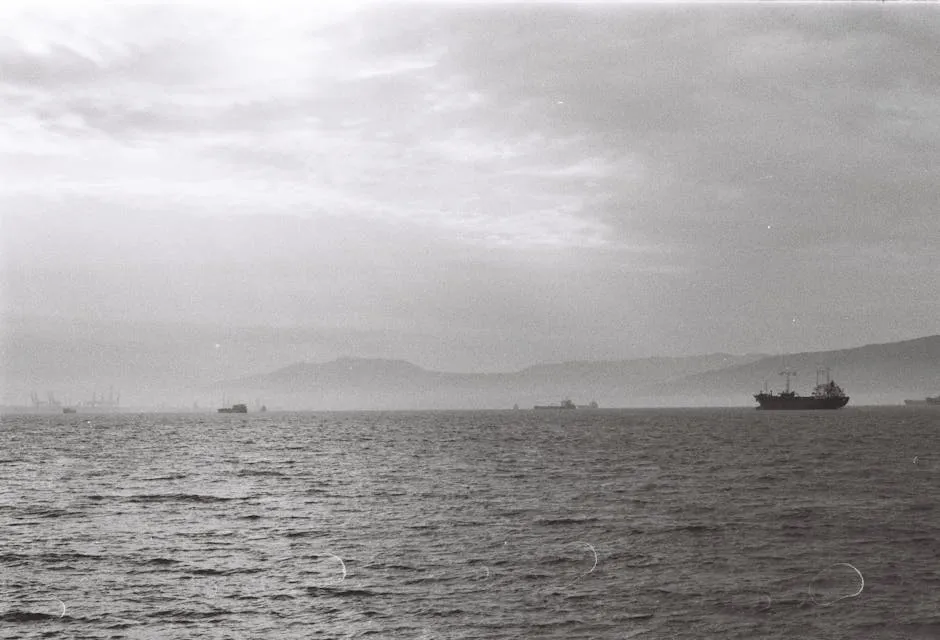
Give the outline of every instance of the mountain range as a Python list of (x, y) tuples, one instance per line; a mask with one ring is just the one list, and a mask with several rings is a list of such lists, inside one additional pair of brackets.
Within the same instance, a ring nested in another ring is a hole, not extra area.
[(271, 407), (289, 409), (441, 409), (528, 408), (536, 404), (551, 404), (569, 398), (582, 405), (595, 400), (603, 407), (666, 406), (753, 406), (752, 394), (766, 386), (780, 391), (784, 384), (779, 374), (785, 367), (798, 372), (792, 387), (807, 395), (815, 384), (818, 369), (825, 367), (853, 399), (852, 404), (896, 404), (907, 398), (917, 398), (940, 392), (940, 334), (911, 340), (839, 350), (778, 355), (755, 354), (743, 355), (715, 354), (701, 356), (607, 361), (578, 361), (538, 365), (507, 373), (454, 373), (428, 370), (403, 360), (343, 358), (324, 363), (300, 362), (268, 373), (219, 382), (206, 389), (215, 395), (222, 394), (228, 398), (262, 398)]

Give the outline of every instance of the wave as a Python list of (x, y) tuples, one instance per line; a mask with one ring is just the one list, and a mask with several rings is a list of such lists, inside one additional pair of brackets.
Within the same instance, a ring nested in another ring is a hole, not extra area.
[(382, 595), (378, 592), (366, 589), (361, 589), (337, 587), (330, 587), (308, 586), (305, 589), (308, 595), (315, 596), (345, 596), (370, 597)]
[(72, 516), (83, 516), (83, 512), (51, 507), (27, 507), (20, 509), (16, 509), (20, 512), (20, 516), (30, 516), (42, 518), (58, 518)]
[(297, 531), (289, 531), (284, 533), (283, 536), (289, 538), (317, 537), (321, 537), (329, 535), (329, 531), (307, 530), (301, 530)]
[(193, 494), (178, 493), (174, 494), (137, 494), (129, 497), (127, 500), (134, 503), (152, 503), (175, 502), (212, 503), (227, 502), (240, 499), (242, 498), (216, 496), (200, 494)]
[(191, 619), (209, 619), (232, 615), (236, 612), (228, 609), (214, 609), (206, 611), (175, 609), (168, 609), (155, 612), (151, 615), (158, 618), (168, 618), (177, 621), (183, 621)]
[(263, 570), (258, 568), (242, 569), (225, 569), (203, 568), (188, 569), (188, 572), (194, 575), (209, 576), (226, 576), (246, 574), (253, 574), (262, 572)]
[(60, 614), (51, 614), (36, 612), (22, 611), (15, 610), (0, 614), (0, 621), (6, 622), (17, 623), (56, 621), (60, 620)]
[(273, 470), (262, 470), (242, 469), (235, 474), (240, 477), (264, 476), (279, 477), (285, 477), (287, 474)]
[(48, 563), (57, 563), (72, 560), (104, 560), (108, 556), (92, 554), (87, 554), (79, 552), (55, 553), (48, 553), (29, 554), (11, 553), (0, 554), (0, 563), (26, 563), (37, 560)]
[(536, 525), (552, 526), (562, 525), (583, 524), (595, 523), (599, 521), (599, 518), (592, 516), (588, 517), (562, 517), (538, 519), (535, 522)]

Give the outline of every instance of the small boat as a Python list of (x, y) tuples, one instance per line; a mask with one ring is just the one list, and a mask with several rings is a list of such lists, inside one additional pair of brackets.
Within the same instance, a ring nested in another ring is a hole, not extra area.
[(217, 413), (248, 413), (247, 404), (236, 404), (229, 408), (219, 408)]
[(66, 407), (64, 408), (63, 409), (63, 414), (73, 414), (77, 413), (77, 409), (70, 407)]

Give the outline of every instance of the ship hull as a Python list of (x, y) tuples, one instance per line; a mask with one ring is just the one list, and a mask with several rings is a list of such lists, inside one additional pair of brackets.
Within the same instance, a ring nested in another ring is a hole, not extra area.
[(843, 407), (849, 402), (849, 396), (820, 398), (810, 396), (806, 397), (797, 396), (793, 397), (784, 397), (766, 394), (759, 394), (754, 398), (759, 402), (758, 410), (835, 410)]

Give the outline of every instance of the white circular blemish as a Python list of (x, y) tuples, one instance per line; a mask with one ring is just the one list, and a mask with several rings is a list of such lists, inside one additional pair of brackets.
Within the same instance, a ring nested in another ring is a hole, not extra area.
[[(865, 582), (862, 573), (856, 567), (849, 563), (835, 563), (824, 569), (817, 574), (810, 583), (809, 588), (809, 598), (816, 604), (822, 606), (829, 606), (841, 600), (857, 597), (863, 592)], [(843, 566), (848, 567), (854, 571), (860, 579), (860, 583), (857, 592), (839, 597), (827, 602), (819, 602), (816, 598), (813, 588), (813, 582), (832, 568), (839, 566)]]
[(591, 573), (595, 570), (598, 564), (598, 555), (594, 547), (589, 543), (583, 541), (579, 541), (575, 544), (581, 544), (585, 545), (589, 548), (592, 553), (594, 557), (594, 561), (592, 567), (586, 572), (580, 575), (565, 586), (569, 586), (580, 580)]
[(347, 576), (347, 569), (345, 563), (342, 558), (334, 554), (327, 554), (331, 557), (339, 561), (341, 565), (342, 571), (342, 575), (341, 580), (345, 580)]

